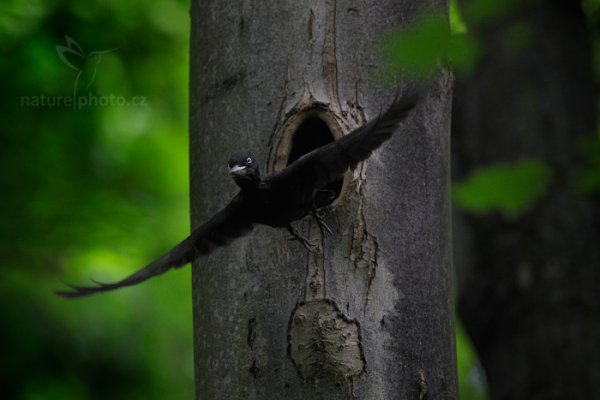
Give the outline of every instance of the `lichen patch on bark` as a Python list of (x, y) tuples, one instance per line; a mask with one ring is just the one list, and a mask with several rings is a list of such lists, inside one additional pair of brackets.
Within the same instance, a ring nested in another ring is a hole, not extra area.
[(291, 315), (288, 330), (288, 352), (300, 376), (306, 380), (316, 380), (328, 377), (341, 378), (345, 380), (358, 375), (363, 371), (365, 365), (360, 336), (360, 328), (357, 322), (346, 317), (333, 301), (323, 299), (300, 303)]

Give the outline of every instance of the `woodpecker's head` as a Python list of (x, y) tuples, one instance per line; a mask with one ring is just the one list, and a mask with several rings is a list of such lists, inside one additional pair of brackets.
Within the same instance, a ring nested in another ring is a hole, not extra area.
[(257, 161), (249, 150), (241, 150), (234, 153), (230, 158), (228, 163), (229, 169), (229, 173), (236, 183), (241, 187), (251, 182), (255, 183), (260, 181), (260, 173)]

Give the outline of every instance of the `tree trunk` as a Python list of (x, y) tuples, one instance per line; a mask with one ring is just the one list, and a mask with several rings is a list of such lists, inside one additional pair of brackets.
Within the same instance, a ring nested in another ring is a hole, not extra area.
[(453, 140), (459, 176), (478, 166), (530, 157), (538, 158), (549, 164), (553, 171), (553, 182), (545, 196), (534, 209), (513, 220), (496, 215), (479, 216), (465, 215), (456, 225), (462, 233), (455, 235), (459, 240), (469, 238), (468, 244), (457, 244), (457, 265), (460, 285), (459, 312), (478, 352), (487, 375), (492, 399), (595, 399), (600, 391), (600, 351), (596, 343), (600, 336), (598, 283), (600, 279), (599, 216), (597, 202), (577, 192), (575, 183), (581, 163), (578, 147), (581, 138), (594, 134), (596, 125), (594, 90), (590, 47), (580, 3), (570, 1), (527, 1), (506, 15), (488, 22), (469, 24), (469, 30), (481, 40), (484, 49), (479, 66), (468, 79), (458, 81), (453, 119)]
[[(323, 234), (310, 217), (295, 223), (296, 228), (318, 246), (311, 255), (299, 243), (289, 241), (286, 230), (258, 226), (251, 235), (195, 263), (193, 271), (193, 293), (197, 398), (207, 399), (381, 399), (456, 398), (450, 238), (448, 209), (450, 78), (441, 72), (425, 92), (414, 114), (400, 127), (399, 132), (369, 159), (332, 188), (341, 192), (323, 216), (332, 233)], [(242, 148), (251, 149), (267, 171), (284, 167), (292, 159), (363, 124), (391, 103), (399, 88), (381, 89), (375, 73), (381, 64), (374, 49), (383, 34), (412, 20), (421, 1), (397, 1), (253, 2), (204, 0), (192, 3), (191, 77), (190, 96), (192, 222), (195, 227), (226, 204), (237, 191), (225, 168), (230, 152)], [(443, 1), (435, 2), (441, 10), (446, 6)]]

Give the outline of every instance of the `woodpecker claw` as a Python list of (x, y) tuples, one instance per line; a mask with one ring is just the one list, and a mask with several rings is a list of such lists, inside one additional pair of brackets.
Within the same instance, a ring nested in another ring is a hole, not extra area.
[(326, 231), (330, 234), (333, 234), (333, 232), (329, 226), (325, 223), (324, 218), (324, 212), (321, 210), (313, 210), (313, 215), (318, 224), (322, 234)]

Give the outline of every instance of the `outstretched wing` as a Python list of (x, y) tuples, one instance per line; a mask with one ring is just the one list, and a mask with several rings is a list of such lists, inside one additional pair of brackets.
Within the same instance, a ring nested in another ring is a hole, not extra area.
[(216, 214), (207, 222), (192, 232), (190, 236), (174, 247), (170, 251), (133, 274), (115, 283), (102, 283), (94, 281), (96, 285), (92, 286), (67, 285), (73, 290), (55, 291), (57, 295), (67, 298), (74, 298), (116, 289), (137, 284), (157, 275), (161, 274), (173, 268), (179, 268), (192, 261), (200, 255), (208, 254), (218, 246), (225, 246), (237, 238), (249, 233), (253, 228), (253, 224), (243, 217), (243, 201), (239, 193), (225, 208)]
[(417, 102), (418, 96), (415, 91), (403, 96), (397, 96), (391, 106), (382, 114), (338, 140), (316, 149), (306, 154), (284, 169), (274, 173), (265, 179), (272, 185), (283, 184), (297, 184), (301, 182), (308, 184), (315, 188), (320, 188), (342, 176), (348, 168), (354, 168), (359, 162), (364, 160), (385, 141), (391, 137), (400, 122), (406, 118)]

